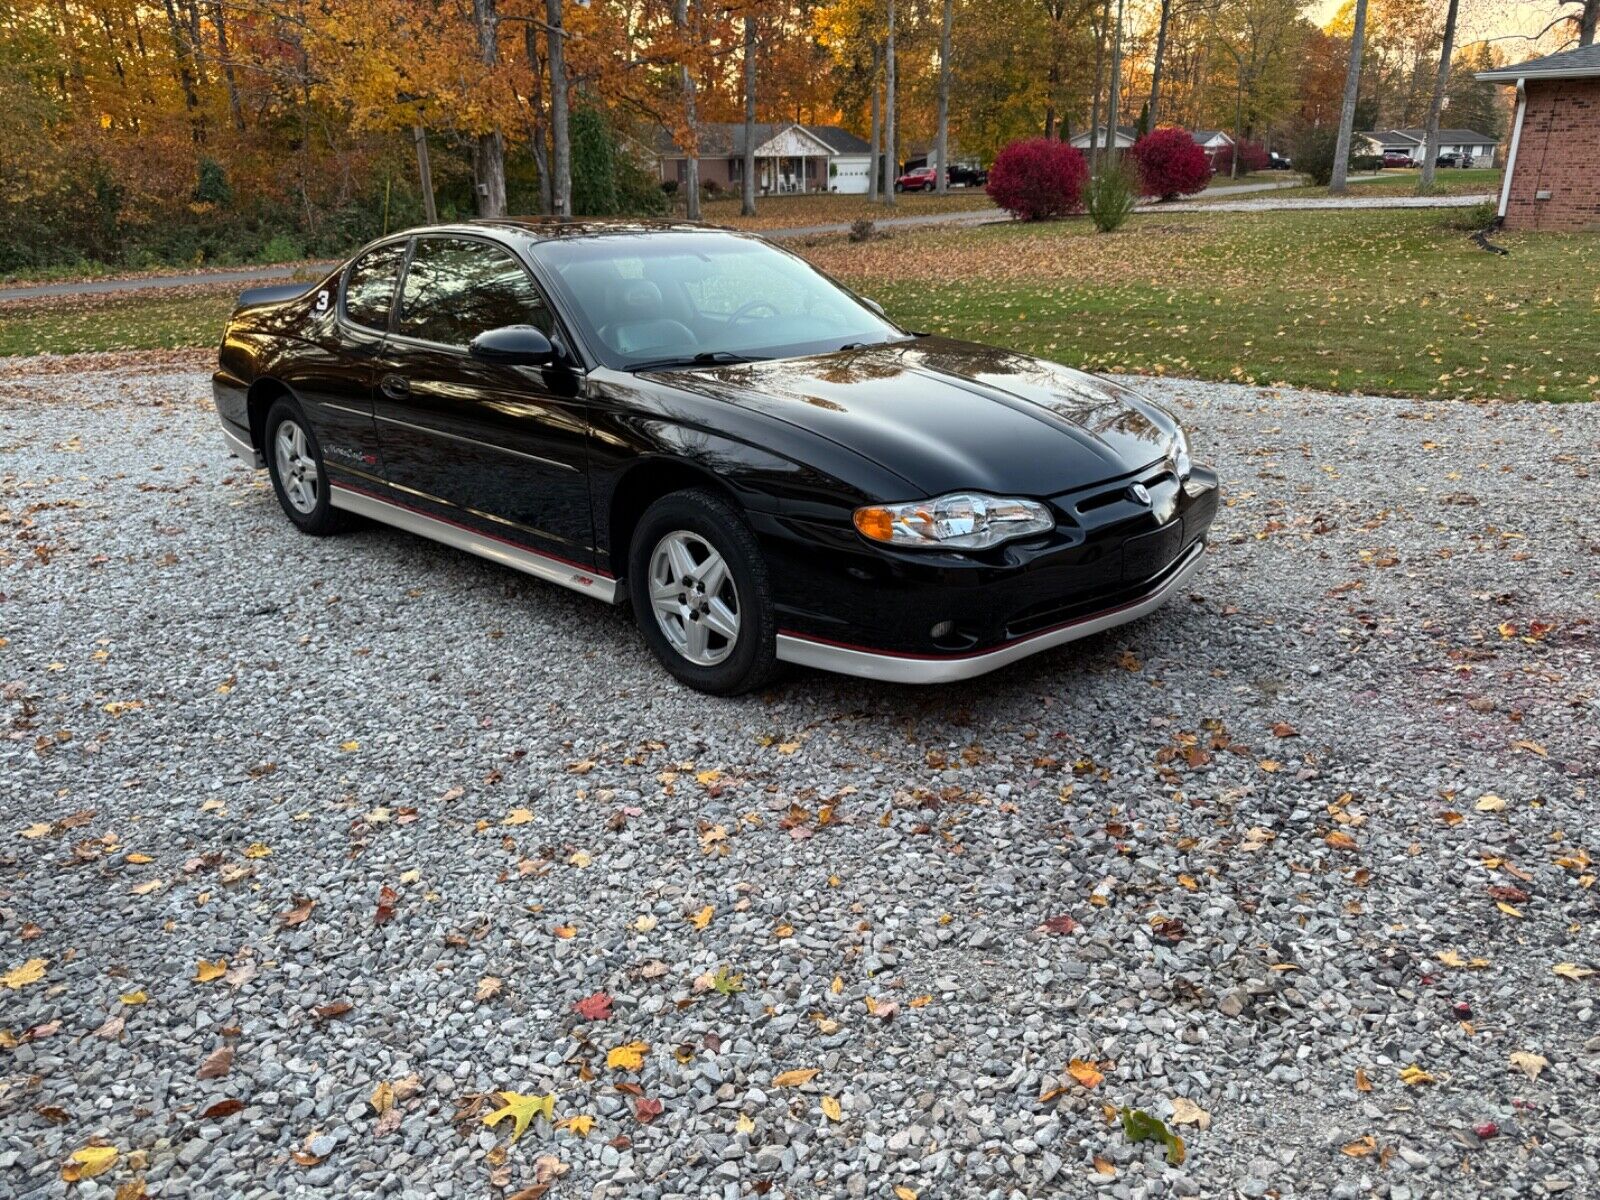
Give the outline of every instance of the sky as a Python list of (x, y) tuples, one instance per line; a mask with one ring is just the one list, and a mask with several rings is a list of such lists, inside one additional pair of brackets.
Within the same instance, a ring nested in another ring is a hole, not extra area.
[[(1556, 0), (1463, 0), (1461, 18), (1462, 40), (1473, 41), (1489, 38), (1498, 39), (1500, 47), (1510, 61), (1517, 61), (1560, 48), (1549, 39), (1538, 45), (1527, 39), (1541, 30), (1559, 13), (1561, 6)], [(1345, 0), (1313, 0), (1308, 7), (1311, 18), (1319, 25), (1325, 25), (1342, 6)]]

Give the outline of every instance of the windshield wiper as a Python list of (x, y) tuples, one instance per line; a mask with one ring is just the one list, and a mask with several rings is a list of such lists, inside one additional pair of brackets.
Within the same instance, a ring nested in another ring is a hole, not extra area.
[(743, 363), (765, 361), (760, 356), (748, 356), (726, 351), (705, 351), (694, 355), (660, 359), (632, 365), (629, 369), (635, 373), (654, 370), (701, 365)]

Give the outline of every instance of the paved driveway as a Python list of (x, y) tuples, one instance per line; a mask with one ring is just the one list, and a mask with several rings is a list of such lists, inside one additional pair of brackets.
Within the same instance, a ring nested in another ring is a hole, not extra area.
[[(41, 359), (0, 377), (0, 1195), (62, 1196), (62, 1169), (93, 1173), (70, 1194), (100, 1200), (140, 1179), (149, 1197), (523, 1197), (726, 1197), (844, 1197), (1596, 1195), (1600, 1190), (1600, 984), (1594, 883), (1600, 756), (1600, 509), (1600, 407), (1434, 405), (1166, 381), (1145, 386), (1183, 413), (1231, 496), (1194, 593), (1143, 622), (963, 687), (919, 692), (805, 673), (754, 699), (710, 701), (657, 671), (622, 613), (378, 526), (319, 541), (292, 533), (261, 478), (222, 454), (200, 362), (105, 372)], [(1127, 1139), (1106, 1105), (1179, 1120), (1187, 1157)], [(502, 1093), (551, 1100), (516, 1141)]]

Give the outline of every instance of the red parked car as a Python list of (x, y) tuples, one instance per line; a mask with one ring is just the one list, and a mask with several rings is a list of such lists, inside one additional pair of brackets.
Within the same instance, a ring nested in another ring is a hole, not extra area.
[(937, 168), (930, 166), (925, 166), (906, 172), (895, 181), (895, 191), (932, 191), (936, 189)]
[(1409, 155), (1402, 152), (1390, 151), (1383, 154), (1383, 167), (1388, 168), (1409, 168), (1417, 165)]

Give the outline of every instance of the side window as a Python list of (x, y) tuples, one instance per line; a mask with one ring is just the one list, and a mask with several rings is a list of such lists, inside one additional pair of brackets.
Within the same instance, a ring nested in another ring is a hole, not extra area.
[(345, 284), (344, 309), (347, 319), (361, 326), (380, 331), (387, 331), (389, 312), (398, 280), (406, 245), (404, 241), (375, 248), (357, 260), (348, 273)]
[(507, 251), (482, 243), (463, 239), (427, 238), (419, 241), (405, 277), (396, 329), (406, 336), (463, 348), (482, 332), (509, 325), (531, 324), (550, 334), (554, 320), (525, 269)]

